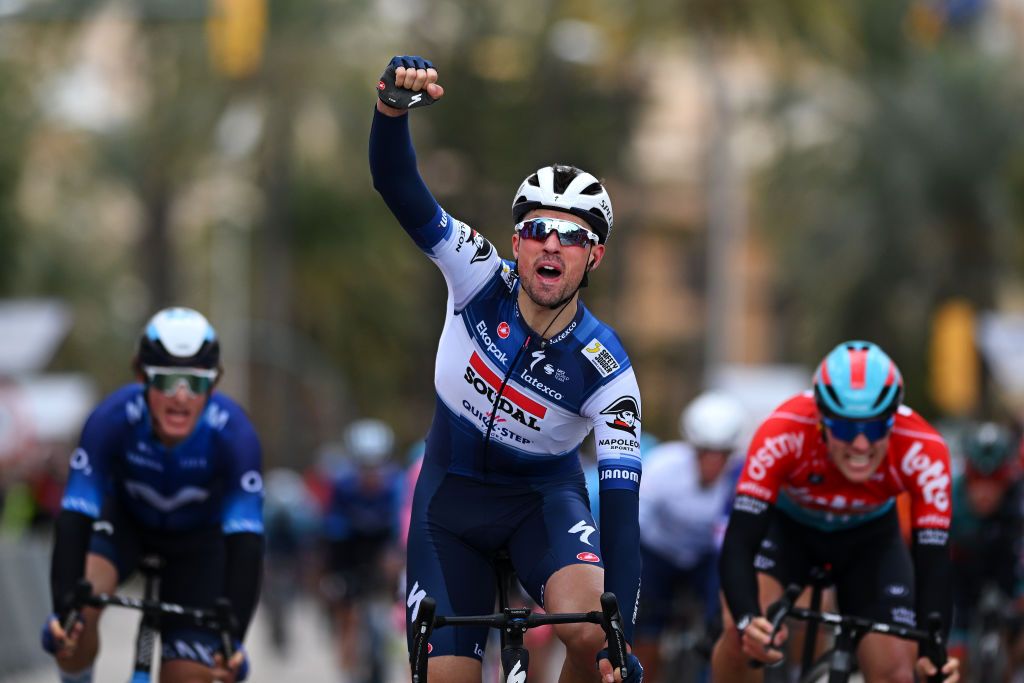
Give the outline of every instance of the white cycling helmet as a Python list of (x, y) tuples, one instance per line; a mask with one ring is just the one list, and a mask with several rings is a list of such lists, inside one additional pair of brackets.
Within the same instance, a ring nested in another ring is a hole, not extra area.
[(581, 218), (594, 230), (602, 244), (606, 243), (612, 229), (613, 217), (611, 201), (604, 187), (595, 176), (571, 165), (556, 164), (541, 168), (524, 180), (516, 193), (512, 207), (514, 223), (519, 223), (529, 211), (541, 208), (565, 211)]
[(382, 421), (374, 419), (360, 419), (351, 423), (345, 431), (344, 440), (347, 455), (358, 464), (366, 466), (372, 466), (380, 464), (391, 455), (394, 445), (394, 434), (391, 428)]
[(690, 444), (699, 449), (733, 452), (738, 448), (747, 417), (745, 409), (735, 397), (720, 391), (709, 391), (701, 394), (686, 407), (680, 418), (680, 428), (683, 435)]

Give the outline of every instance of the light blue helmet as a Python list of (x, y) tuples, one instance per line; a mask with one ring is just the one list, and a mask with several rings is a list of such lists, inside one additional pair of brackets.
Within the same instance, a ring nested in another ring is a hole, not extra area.
[(814, 377), (814, 394), (820, 412), (826, 417), (854, 420), (867, 420), (887, 417), (895, 413), (903, 399), (903, 382), (901, 374), (896, 365), (880, 347), (871, 342), (855, 340), (841, 343), (826, 356), (819, 366)]

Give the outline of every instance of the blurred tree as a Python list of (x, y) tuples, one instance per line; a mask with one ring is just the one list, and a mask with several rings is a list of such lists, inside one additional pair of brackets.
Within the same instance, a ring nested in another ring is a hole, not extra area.
[[(980, 53), (964, 35), (952, 34), (922, 43), (909, 28), (909, 3), (869, 2), (842, 5), (859, 8), (847, 37), (829, 42), (827, 25), (806, 27), (807, 40), (795, 50), (801, 67), (791, 71), (771, 113), (781, 135), (781, 154), (763, 180), (760, 197), (765, 209), (765, 235), (778, 259), (778, 301), (782, 332), (778, 355), (810, 361), (841, 338), (862, 337), (878, 341), (899, 359), (908, 380), (908, 402), (927, 406), (926, 353), (931, 315), (937, 306), (951, 297), (962, 297), (981, 309), (992, 307), (1013, 241), (1013, 198), (1019, 191), (1008, 174), (1021, 155), (1020, 130), (1024, 93), (1009, 61)], [(838, 43), (857, 45), (859, 49), (818, 49)]]

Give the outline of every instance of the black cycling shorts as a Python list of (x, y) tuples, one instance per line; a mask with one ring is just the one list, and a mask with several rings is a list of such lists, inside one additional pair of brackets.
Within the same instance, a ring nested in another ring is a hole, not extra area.
[[(101, 519), (95, 523), (89, 550), (109, 560), (117, 567), (119, 585), (123, 583), (138, 569), (140, 558), (155, 553), (164, 559), (164, 565), (160, 573), (159, 596), (161, 600), (190, 607), (213, 608), (216, 600), (224, 594), (225, 560), (226, 556), (224, 537), (219, 526), (178, 533), (142, 527), (114, 500), (108, 500), (104, 507)], [(215, 631), (198, 628), (180, 618), (164, 616), (161, 621), (162, 660), (186, 659), (213, 667), (213, 656), (219, 649), (220, 639)]]
[(895, 507), (882, 516), (853, 528), (827, 532), (797, 522), (780, 510), (776, 510), (767, 533), (755, 558), (756, 569), (773, 577), (784, 586), (794, 583), (807, 585), (811, 582), (810, 570), (816, 566), (829, 565), (840, 612), (879, 621), (914, 626), (914, 570), (909, 550), (902, 537)]

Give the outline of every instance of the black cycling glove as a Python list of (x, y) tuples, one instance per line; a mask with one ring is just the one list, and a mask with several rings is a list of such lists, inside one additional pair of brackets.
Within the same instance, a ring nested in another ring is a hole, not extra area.
[(396, 85), (395, 78), (396, 68), (401, 67), (416, 69), (424, 69), (435, 68), (430, 61), (418, 56), (395, 56), (391, 61), (381, 76), (378, 85), (378, 97), (385, 104), (394, 108), (406, 110), (429, 105), (437, 101), (426, 93), (426, 89), (414, 91)]

